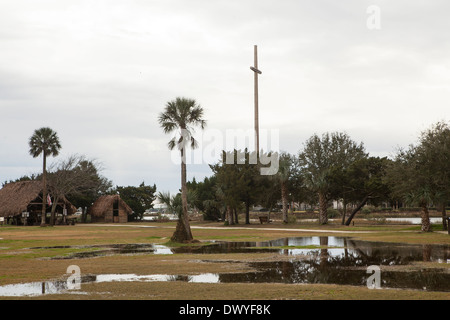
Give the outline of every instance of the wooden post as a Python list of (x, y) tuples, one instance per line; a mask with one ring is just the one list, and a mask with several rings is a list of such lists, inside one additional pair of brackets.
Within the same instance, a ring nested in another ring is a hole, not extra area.
[(259, 109), (258, 102), (258, 75), (263, 73), (258, 69), (257, 47), (257, 45), (254, 45), (254, 67), (250, 67), (250, 68), (254, 73), (254, 111), (255, 138), (255, 150), (257, 154), (258, 156), (259, 154), (259, 112), (258, 107)]
[[(257, 154), (259, 153), (259, 116), (258, 111), (259, 113), (258, 98), (258, 72), (254, 72), (254, 89), (255, 117), (254, 121), (255, 125), (255, 146)], [(257, 71), (258, 69), (257, 47), (257, 46), (255, 44), (254, 49), (254, 66)]]

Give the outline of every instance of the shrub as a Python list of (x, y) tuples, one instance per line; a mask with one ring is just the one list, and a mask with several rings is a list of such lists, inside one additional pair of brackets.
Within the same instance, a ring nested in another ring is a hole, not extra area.
[(372, 212), (370, 208), (364, 207), (359, 211), (363, 214), (370, 214)]
[(335, 218), (340, 216), (341, 215), (339, 211), (339, 210), (331, 208), (328, 208), (327, 211), (328, 217), (331, 218)]
[(422, 208), (418, 207), (402, 207), (398, 209), (401, 212), (421, 212), (422, 210)]
[(295, 214), (290, 214), (292, 215), (288, 215), (288, 223), (293, 224), (295, 224), (297, 222), (297, 218)]

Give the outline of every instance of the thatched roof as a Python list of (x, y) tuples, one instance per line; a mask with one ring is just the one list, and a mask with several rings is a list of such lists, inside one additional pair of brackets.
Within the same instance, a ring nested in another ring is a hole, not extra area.
[[(28, 205), (33, 201), (39, 198), (41, 202), (42, 185), (41, 181), (33, 180), (35, 181), (23, 181), (6, 184), (0, 191), (0, 216), (5, 217), (9, 217), (22, 214), (22, 212), (27, 211)], [(60, 200), (68, 206), (68, 210), (71, 214), (76, 211), (76, 208), (66, 199)]]
[(109, 212), (111, 212), (111, 210), (115, 201), (118, 201), (119, 207), (121, 207), (126, 211), (128, 215), (132, 214), (132, 209), (127, 205), (125, 201), (121, 199), (119, 195), (106, 195), (99, 198), (98, 198), (90, 208), (89, 213), (93, 216), (99, 217), (103, 216)]
[(39, 195), (42, 189), (42, 182), (38, 181), (24, 181), (22, 182), (10, 183), (4, 186), (0, 191), (0, 216), (6, 217), (10, 216), (14, 216), (21, 213), (26, 210), (30, 202), (36, 199)]

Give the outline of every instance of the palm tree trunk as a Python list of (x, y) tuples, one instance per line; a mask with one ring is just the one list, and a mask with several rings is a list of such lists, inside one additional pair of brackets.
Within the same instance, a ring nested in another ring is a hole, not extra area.
[(428, 209), (426, 203), (422, 204), (422, 213), (421, 217), (422, 219), (422, 224), (421, 231), (423, 232), (427, 232), (431, 231), (430, 226), (430, 222)]
[(235, 224), (239, 224), (238, 213), (236, 208), (233, 209), (234, 214), (234, 218)]
[(319, 197), (319, 224), (327, 224), (328, 220), (327, 211), (328, 206), (328, 202), (325, 195), (321, 192), (320, 191), (318, 195)]
[(59, 200), (59, 198), (58, 196), (54, 196), (54, 198), (51, 211), (50, 225), (53, 226), (54, 226), (56, 221), (55, 222), (56, 210), (57, 204)]
[(447, 223), (446, 211), (446, 207), (444, 202), (442, 205), (442, 216), (443, 230), (448, 230), (448, 226), (449, 227)]
[(188, 217), (187, 202), (187, 197), (186, 174), (186, 157), (182, 149), (181, 154), (182, 161), (181, 162), (181, 185), (182, 211), (180, 216), (178, 220), (176, 229), (171, 239), (172, 241), (177, 242), (189, 242), (193, 240), (193, 237), (191, 231)]
[(345, 223), (347, 205), (347, 201), (344, 195), (343, 200), (343, 211), (342, 220), (341, 224), (344, 225)]
[(284, 223), (288, 223), (288, 206), (287, 189), (286, 184), (283, 180), (281, 183), (281, 191), (282, 203), (283, 221)]
[(82, 207), (82, 219), (81, 219), (83, 223), (86, 223), (87, 219), (87, 207)]
[(43, 154), (43, 188), (42, 195), (43, 193), (42, 202), (41, 220), (41, 224), (40, 226), (42, 227), (46, 225), (46, 211), (47, 203), (46, 199), (47, 195), (46, 174), (46, 153), (44, 149)]
[(245, 202), (245, 224), (250, 224), (250, 213), (249, 215), (250, 209), (250, 204), (248, 200), (246, 201)]
[(233, 212), (233, 210), (230, 205), (229, 207), (228, 205), (227, 210), (227, 217), (228, 225), (234, 225)]

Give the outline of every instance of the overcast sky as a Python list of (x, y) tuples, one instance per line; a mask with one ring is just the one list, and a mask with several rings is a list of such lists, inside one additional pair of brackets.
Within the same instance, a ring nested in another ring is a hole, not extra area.
[[(164, 135), (156, 120), (167, 102), (179, 96), (195, 99), (204, 109), (208, 130), (253, 129), (253, 73), (249, 68), (253, 63), (253, 46), (258, 45), (260, 75), (259, 84), (260, 128), (279, 132), (279, 150), (295, 153), (301, 150), (305, 141), (315, 133), (342, 131), (348, 133), (353, 140), (364, 143), (367, 152), (375, 156), (392, 156), (397, 148), (416, 142), (419, 133), (438, 121), (450, 119), (449, 103), (450, 87), (450, 2), (446, 0), (341, 0), (159, 0), (87, 0), (0, 0), (0, 181), (15, 179), (24, 175), (41, 172), (42, 160), (28, 155), (28, 141), (34, 130), (47, 125), (58, 133), (62, 146), (60, 156), (48, 159), (50, 163), (77, 153), (103, 162), (103, 174), (117, 185), (157, 184), (158, 191), (177, 191), (180, 185), (180, 170), (166, 145), (172, 136)], [(188, 165), (188, 180), (195, 176), (199, 180), (211, 174), (206, 163)], [(379, 15), (368, 9), (372, 4), (379, 8)]]

